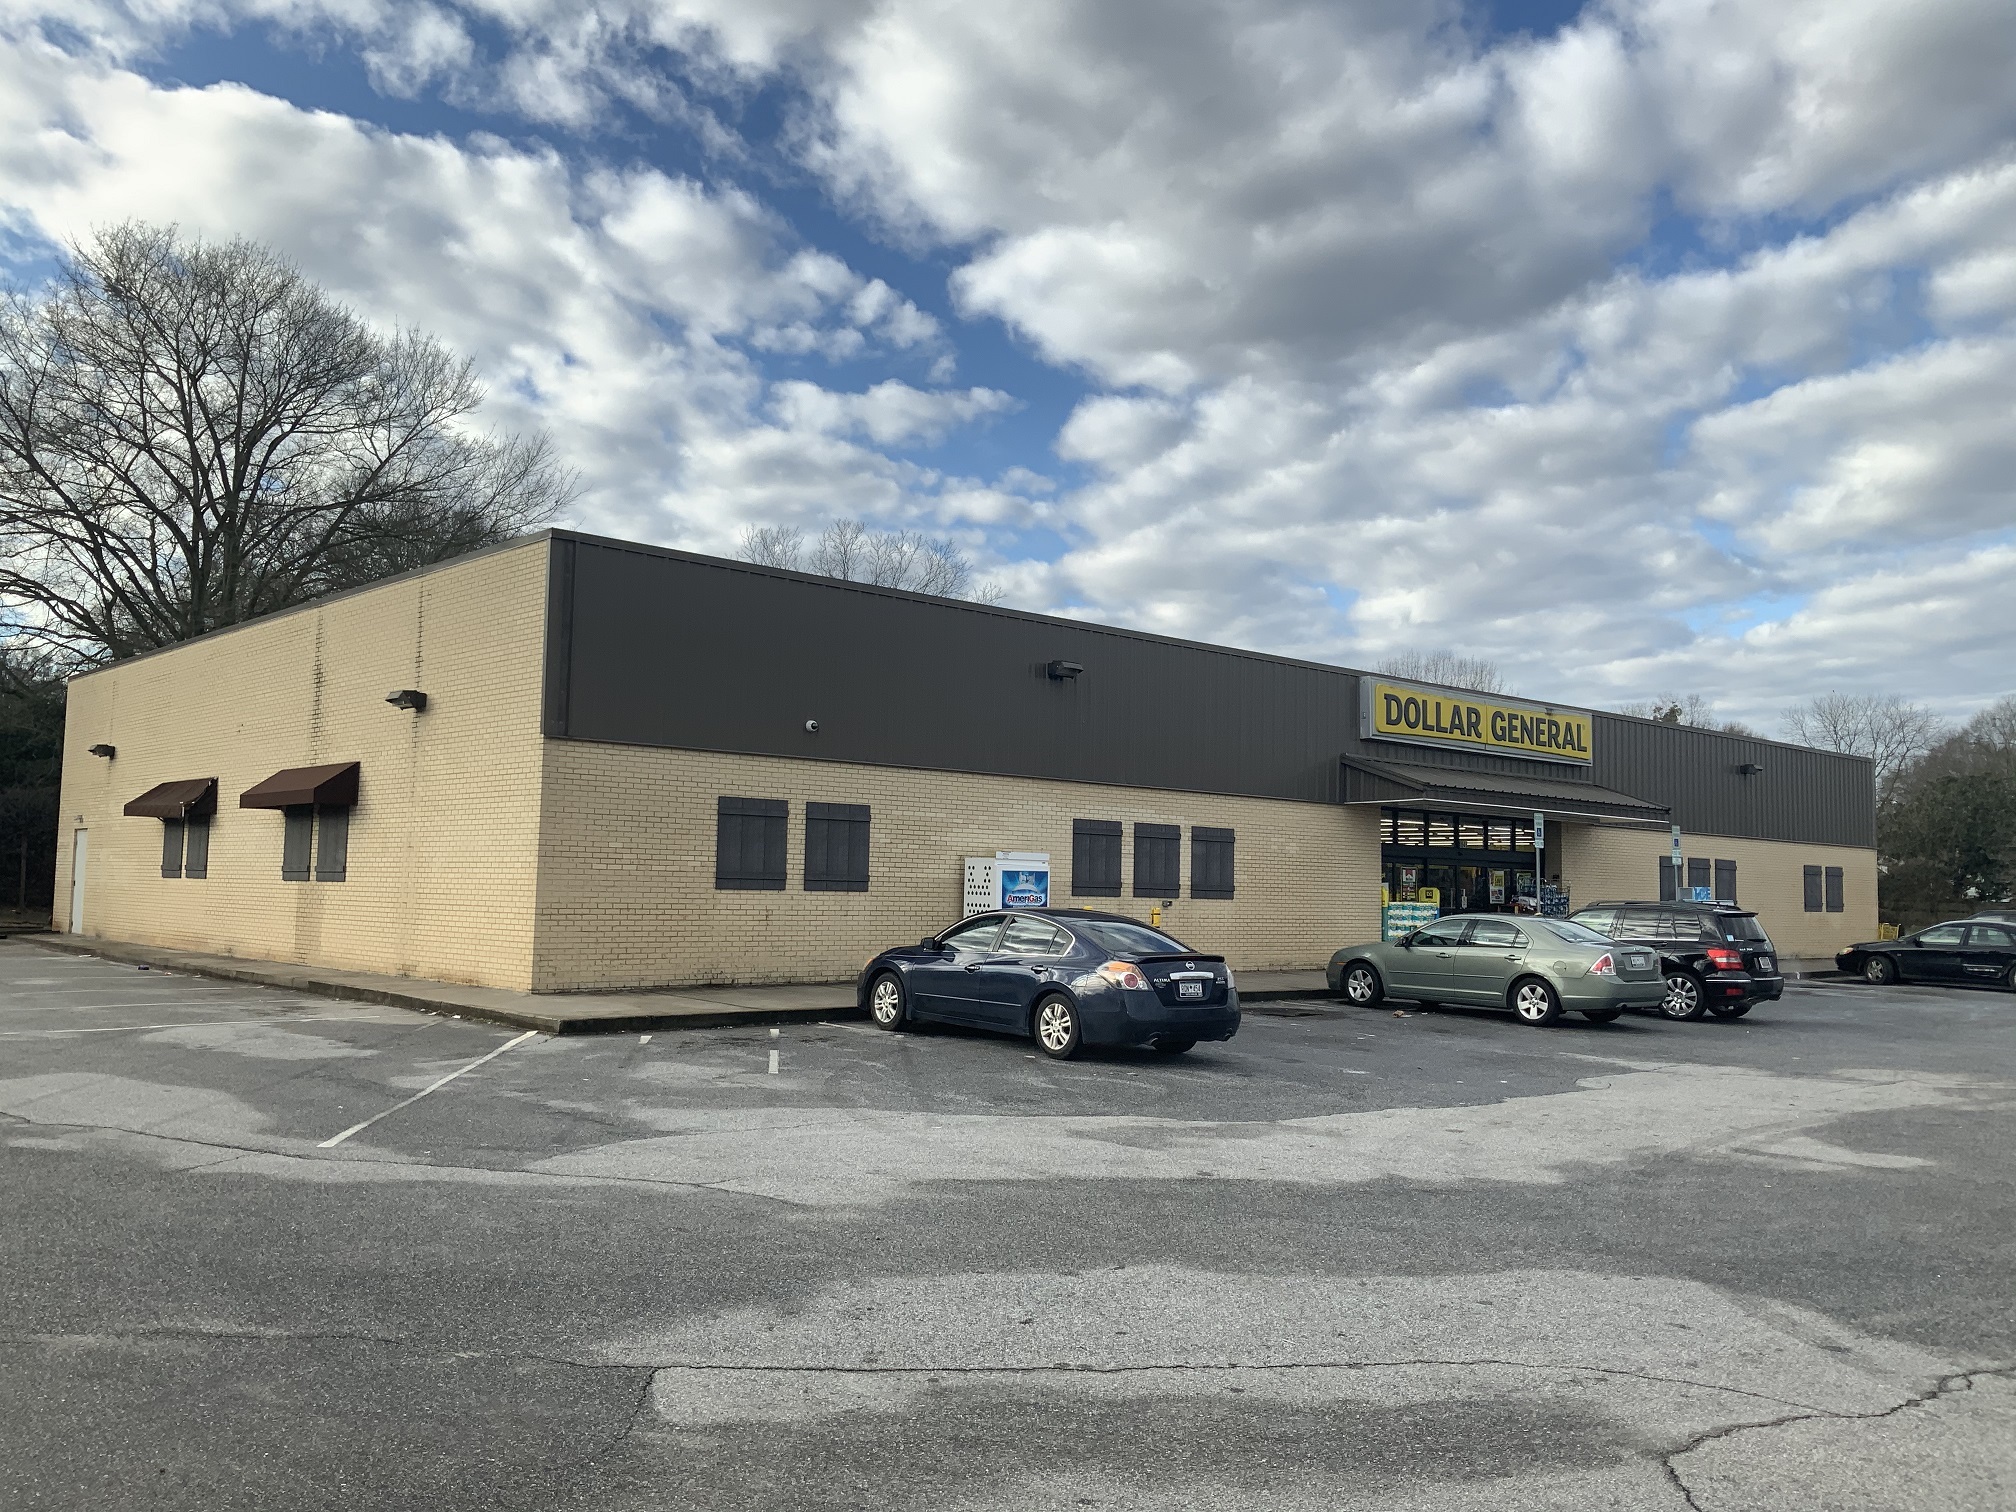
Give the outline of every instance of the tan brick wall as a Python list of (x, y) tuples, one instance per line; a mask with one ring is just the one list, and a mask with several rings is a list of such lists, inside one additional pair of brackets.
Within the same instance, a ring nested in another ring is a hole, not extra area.
[[(1221, 901), (1181, 898), (1164, 922), (1185, 943), (1226, 954), (1236, 968), (1319, 967), (1339, 945), (1376, 936), (1379, 880), (1376, 810), (772, 758), (554, 741), (546, 747), (546, 790), (537, 917), (537, 983), (540, 991), (682, 984), (830, 980), (852, 977), (874, 952), (940, 929), (959, 916), (962, 860), (1003, 849), (1050, 852), (1054, 901), (1146, 916), (1153, 899), (1075, 898), (1069, 892), (1073, 818), (1123, 821), (1123, 893), (1131, 893), (1135, 821), (1181, 824), (1184, 893), (1190, 878), (1189, 827), (1230, 826), (1236, 833), (1236, 898)], [(781, 892), (716, 891), (713, 884), (718, 796), (789, 800), (787, 887)], [(809, 801), (871, 805), (871, 890), (866, 893), (806, 892), (802, 885), (805, 807)]]
[[(1877, 873), (1873, 849), (1683, 834), (1685, 856), (1736, 862), (1738, 902), (1756, 912), (1780, 953), (1788, 959), (1829, 960), (1842, 946), (1874, 937), (1877, 920)], [(1658, 866), (1671, 855), (1668, 831), (1566, 825), (1563, 873), (1577, 907), (1603, 899), (1641, 899), (1657, 897)], [(1808, 865), (1841, 867), (1844, 873), (1844, 911), (1809, 913), (1804, 910), (1803, 868)]]
[[(530, 923), (535, 890), (546, 543), (535, 540), (80, 677), (70, 688), (57, 883), (57, 927), (68, 927), (73, 830), (89, 830), (82, 931), (85, 935), (222, 953), (522, 988), (532, 979)], [(281, 882), (281, 813), (238, 808), (238, 794), (281, 768), (357, 759), (362, 783), (349, 838), (348, 881)], [(207, 880), (161, 878), (161, 821), (122, 816), (122, 804), (163, 780), (216, 776), (220, 783)], [(386, 692), (403, 686), (428, 692), (430, 707), (419, 716), (385, 704)], [(86, 754), (99, 741), (118, 747), (113, 761)]]

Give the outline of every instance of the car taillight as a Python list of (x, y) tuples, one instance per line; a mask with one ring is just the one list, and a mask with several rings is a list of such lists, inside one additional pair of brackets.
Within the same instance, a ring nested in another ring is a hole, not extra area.
[(1614, 960), (1611, 954), (1605, 953), (1589, 969), (1589, 974), (1593, 975), (1614, 977), (1616, 973), (1616, 968)]
[(1143, 990), (1150, 986), (1143, 970), (1135, 963), (1115, 960), (1106, 962), (1097, 969), (1097, 975), (1124, 989), (1133, 990)]
[(1743, 959), (1740, 951), (1719, 947), (1709, 947), (1706, 952), (1707, 959), (1714, 969), (1726, 971), (1740, 970), (1743, 966)]

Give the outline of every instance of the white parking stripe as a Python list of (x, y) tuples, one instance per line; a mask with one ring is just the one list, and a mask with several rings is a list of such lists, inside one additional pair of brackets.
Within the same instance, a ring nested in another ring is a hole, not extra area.
[(457, 1078), (493, 1059), (526, 1040), (537, 1037), (539, 1030), (529, 1030), (431, 1084), (416, 1094), (320, 1143), (317, 1148), (329, 1149), (334, 1147), (386, 1117), (410, 1105)]
[(397, 1019), (375, 1019), (346, 1014), (338, 1015), (251, 1018), (217, 1021), (184, 1021), (162, 1024), (128, 1025), (64, 1029), (0, 1031), (0, 1038), (33, 1037), (52, 1037), (197, 1027), (289, 1025), (304, 1022), (346, 1022), (362, 1024), (384, 1024), (402, 1022)]

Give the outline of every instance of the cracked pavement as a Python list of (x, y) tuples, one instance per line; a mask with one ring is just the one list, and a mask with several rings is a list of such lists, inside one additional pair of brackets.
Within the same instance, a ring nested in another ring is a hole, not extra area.
[(39, 1508), (1076, 1509), (1844, 1508), (1984, 1509), (2016, 1506), (2016, 997), (1984, 992), (1809, 986), (1733, 1025), (1647, 1019), (1535, 1032), (1488, 1013), (1253, 1012), (1236, 1041), (1174, 1061), (1126, 1052), (1055, 1065), (1014, 1041), (952, 1031), (889, 1037), (855, 1022), (524, 1043), (328, 1150), (321, 1143), (500, 1047), (508, 1031), (67, 957), (0, 942), (1, 1505)]

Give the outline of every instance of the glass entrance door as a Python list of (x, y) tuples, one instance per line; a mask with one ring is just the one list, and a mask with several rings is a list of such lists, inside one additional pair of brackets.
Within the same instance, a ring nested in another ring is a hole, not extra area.
[(1420, 811), (1388, 810), (1382, 813), (1381, 857), (1385, 898), (1392, 902), (1433, 902), (1441, 912), (1514, 912), (1523, 897), (1530, 912), (1535, 894), (1534, 850), (1530, 823), (1508, 817), (1467, 815)]

